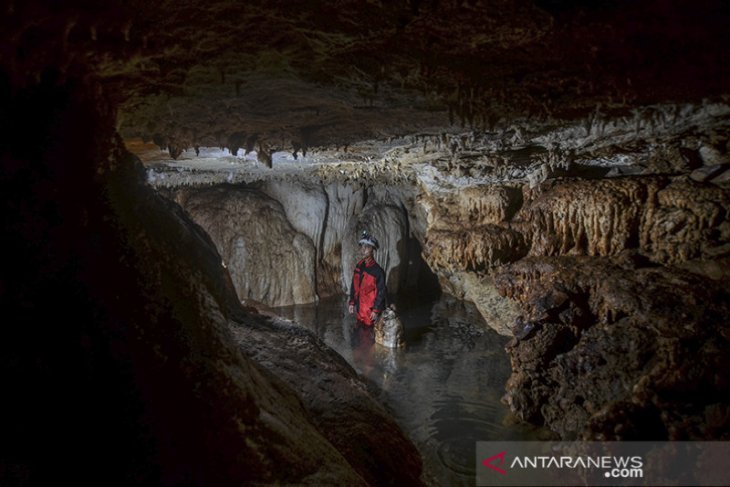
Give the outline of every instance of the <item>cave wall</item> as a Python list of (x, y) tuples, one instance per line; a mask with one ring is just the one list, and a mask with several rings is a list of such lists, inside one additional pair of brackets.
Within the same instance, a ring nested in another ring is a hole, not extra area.
[[(602, 157), (622, 157), (621, 169), (592, 173), (570, 162), (557, 168), (549, 160), (535, 169), (523, 184), (496, 182), (451, 191), (423, 184), (416, 203), (424, 244), (424, 258), (435, 270), (445, 291), (474, 302), (491, 327), (513, 338), (508, 347), (513, 372), (507, 384), (504, 401), (520, 419), (546, 426), (565, 439), (605, 440), (658, 439), (716, 439), (730, 436), (729, 394), (726, 361), (720, 351), (728, 348), (730, 261), (730, 190), (726, 178), (728, 153), (725, 121), (703, 132), (670, 136), (655, 132), (650, 158), (644, 150), (597, 149)], [(715, 148), (704, 152), (698, 138)]]
[(388, 292), (393, 297), (405, 289), (419, 287), (418, 276), (426, 277), (430, 270), (421, 259), (419, 242), (410, 233), (410, 218), (399, 189), (359, 188), (344, 183), (298, 182), (270, 180), (260, 183), (177, 189), (172, 196), (211, 237), (218, 247), (241, 300), (251, 300), (271, 306), (280, 306), (313, 302), (321, 297), (349, 293), (354, 266), (360, 258), (358, 242), (362, 230), (367, 230), (378, 238), (380, 246), (375, 257), (386, 273)]
[(654, 263), (695, 269), (714, 278), (727, 277), (729, 200), (727, 186), (696, 181), (686, 176), (639, 175), (612, 178), (586, 179), (573, 177), (551, 178), (536, 185), (479, 184), (464, 191), (448, 192), (423, 190), (419, 195), (413, 215), (420, 215), (424, 244), (424, 259), (437, 274), (443, 291), (475, 302), (488, 323), (500, 333), (510, 335), (515, 316), (514, 307), (501, 301), (491, 279), (493, 269), (530, 256), (560, 256), (565, 255), (616, 256), (626, 251), (636, 251)]
[[(513, 371), (506, 388), (505, 402), (520, 418), (547, 426), (562, 437), (592, 440), (678, 440), (725, 439), (730, 435), (728, 361), (726, 353), (730, 331), (727, 318), (730, 311), (727, 280), (709, 279), (701, 274), (654, 264), (627, 251), (618, 258), (576, 256), (530, 257), (500, 269), (496, 277), (498, 288), (506, 295), (521, 302), (524, 313), (517, 321), (516, 334), (522, 338), (507, 345)], [(528, 323), (534, 329), (526, 335), (519, 334)]]
[[(4, 485), (44, 485), (66, 481), (78, 485), (248, 485), (252, 484), (347, 485), (383, 484), (386, 480), (419, 485), (420, 456), (346, 363), (339, 361), (309, 332), (288, 330), (240, 306), (233, 283), (211, 238), (182, 209), (147, 186), (140, 162), (127, 152), (114, 130), (114, 114), (91, 77), (71, 81), (49, 76), (32, 85), (10, 87), (5, 71), (0, 73), (4, 138), (0, 146), (2, 223), (4, 244), (13, 257), (2, 269), (0, 291), (3, 308), (14, 320), (11, 326), (3, 326), (0, 339), (4, 405), (0, 420), (0, 482)], [(294, 364), (309, 363), (311, 376), (284, 371), (270, 359), (286, 347)], [(324, 373), (335, 386), (326, 396), (318, 395), (315, 378)], [(330, 402), (344, 403), (357, 396), (357, 417), (351, 408), (328, 409)], [(234, 330), (244, 328), (248, 338), (238, 341)], [(397, 466), (387, 458), (400, 458)], [(263, 199), (264, 210), (273, 206)]]
[(310, 238), (295, 229), (290, 223), (281, 204), (261, 192), (230, 187), (210, 190), (188, 191), (179, 195), (178, 200), (218, 245), (219, 252), (241, 299), (254, 299), (261, 302), (287, 304), (316, 301), (315, 276), (315, 248)]
[[(547, 426), (562, 438), (591, 440), (718, 439), (730, 436), (728, 363), (723, 352), (730, 346), (728, 295), (730, 261), (728, 233), (729, 189), (687, 179), (640, 177), (604, 181), (552, 180), (532, 188), (523, 188), (524, 204), (511, 221), (495, 227), (449, 230), (427, 231), (426, 262), (434, 262), (445, 291), (475, 302), (487, 323), (501, 333), (514, 337), (508, 348), (513, 372), (506, 386), (504, 401), (520, 419)], [(494, 234), (510, 239), (517, 233), (516, 245), (505, 245)], [(505, 256), (505, 247), (515, 253)]]

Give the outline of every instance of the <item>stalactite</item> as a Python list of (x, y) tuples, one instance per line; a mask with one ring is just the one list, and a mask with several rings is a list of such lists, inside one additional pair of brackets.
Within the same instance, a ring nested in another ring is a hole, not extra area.
[(251, 152), (254, 151), (256, 143), (257, 143), (258, 139), (258, 134), (250, 134), (246, 139), (245, 149), (245, 153), (246, 155)]
[(246, 137), (246, 133), (238, 131), (240, 132), (235, 132), (229, 135), (226, 145), (230, 152), (234, 157), (237, 156), (238, 151), (243, 144)]
[(272, 153), (270, 147), (266, 144), (260, 141), (258, 145), (257, 157), (258, 161), (265, 165), (269, 168), (273, 168)]
[(168, 145), (168, 150), (171, 157), (176, 160), (181, 154), (182, 154), (183, 150), (182, 148), (176, 145), (172, 144)]

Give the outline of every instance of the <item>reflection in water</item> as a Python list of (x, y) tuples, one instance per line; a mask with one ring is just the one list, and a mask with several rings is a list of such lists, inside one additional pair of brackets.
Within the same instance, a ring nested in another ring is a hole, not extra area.
[(511, 368), (504, 348), (508, 339), (489, 329), (473, 305), (445, 296), (435, 302), (409, 306), (403, 305), (398, 307), (405, 329), (406, 348), (392, 349), (375, 344), (372, 328), (356, 324), (354, 318), (348, 314), (344, 299), (337, 298), (322, 300), (319, 304), (277, 308), (275, 312), (308, 328), (346, 359), (357, 372), (377, 385), (380, 391), (380, 398), (390, 410), (396, 420), (418, 448), (424, 459), (424, 480), (431, 485), (475, 485), (475, 442), (482, 441), (538, 439), (540, 434), (529, 426), (511, 421), (507, 409), (500, 401)]
[(375, 347), (374, 344), (374, 336), (373, 327), (365, 326), (357, 322), (349, 327), (346, 323), (345, 328), (349, 330), (349, 341), (352, 352), (352, 363), (357, 370), (362, 374), (368, 377), (374, 374), (375, 361), (374, 356)]

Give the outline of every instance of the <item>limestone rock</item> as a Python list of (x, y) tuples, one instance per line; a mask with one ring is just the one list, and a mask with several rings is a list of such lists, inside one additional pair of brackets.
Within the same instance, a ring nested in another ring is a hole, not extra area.
[(655, 175), (662, 174), (669, 175), (686, 173), (698, 167), (701, 162), (700, 158), (695, 154), (674, 146), (674, 143), (662, 143), (664, 144), (653, 145), (649, 148), (647, 156), (642, 162), (646, 168), (644, 173)]
[(424, 258), (431, 268), (450, 272), (463, 270), (482, 271), (504, 262), (511, 262), (526, 254), (527, 248), (522, 234), (511, 229), (508, 224), (522, 204), (522, 193), (516, 188), (499, 185), (479, 185), (449, 194), (432, 192), (424, 192), (417, 198), (416, 205), (420, 223), (424, 228)]
[[(410, 222), (400, 195), (388, 188), (358, 189), (339, 183), (323, 184), (310, 181), (298, 185), (288, 181), (272, 180), (252, 187), (224, 185), (211, 188), (177, 190), (171, 194), (211, 236), (218, 246), (241, 299), (251, 299), (273, 306), (312, 302), (320, 297), (349, 291), (354, 266), (359, 258), (357, 239), (365, 227), (379, 239), (380, 246), (375, 258), (385, 271), (389, 293), (394, 296), (401, 289), (423, 285), (428, 288), (432, 276), (420, 256), (420, 247), (409, 232)], [(425, 278), (423, 282), (413, 282), (420, 277)], [(366, 197), (369, 203), (362, 207)]]
[(512, 336), (512, 327), (520, 312), (519, 306), (513, 301), (500, 295), (494, 283), (493, 277), (489, 274), (483, 275), (471, 272), (458, 272), (451, 275), (447, 282), (442, 281), (444, 291), (473, 303), (488, 326), (502, 335)]
[(344, 234), (351, 219), (362, 210), (365, 192), (340, 183), (332, 183), (325, 185), (315, 182), (300, 181), (296, 182), (274, 180), (265, 182), (261, 190), (282, 204), (288, 220), (297, 231), (307, 236), (315, 245), (316, 288), (319, 298), (339, 293), (347, 286), (341, 279), (341, 250), (342, 240), (352, 236)]
[(612, 255), (636, 244), (643, 210), (643, 204), (658, 187), (658, 182), (633, 179), (606, 179), (598, 181), (575, 180), (549, 181), (526, 193), (525, 204), (516, 218), (525, 224), (521, 229), (531, 243), (530, 255), (563, 255), (567, 254), (590, 255)]
[(315, 248), (311, 240), (305, 235), (296, 231), (288, 221), (282, 205), (259, 191), (226, 186), (220, 186), (207, 189), (183, 190), (177, 194), (177, 199), (194, 220), (206, 230), (216, 244), (223, 259), (223, 263), (228, 269), (240, 299), (250, 298), (272, 306), (277, 306), (311, 302), (317, 300), (315, 278)]
[(475, 185), (448, 195), (443, 195), (431, 204), (438, 213), (434, 223), (437, 228), (445, 228), (468, 225), (473, 226), (496, 225), (510, 220), (522, 204), (522, 194), (519, 188), (499, 185)]
[(727, 154), (723, 154), (718, 148), (707, 144), (703, 144), (699, 149), (699, 154), (705, 166), (715, 166), (729, 163), (730, 162), (729, 158)]
[(730, 280), (730, 245), (725, 245), (720, 256), (711, 260), (699, 259), (678, 263), (677, 267), (689, 272), (699, 274), (714, 280)]
[(404, 340), (404, 328), (402, 323), (395, 310), (395, 306), (391, 305), (386, 308), (381, 314), (374, 326), (374, 338), (376, 343), (387, 348), (401, 348), (405, 345)]
[(700, 182), (712, 180), (713, 181), (717, 178), (719, 178), (726, 172), (730, 169), (730, 164), (724, 163), (726, 164), (707, 165), (697, 169), (693, 171), (689, 176), (692, 180)]
[(642, 250), (650, 252), (654, 259), (660, 262), (676, 263), (698, 258), (713, 258), (714, 250), (730, 242), (730, 223), (727, 216), (730, 211), (730, 191), (715, 186), (680, 180), (676, 181), (657, 192), (654, 200), (650, 201), (642, 221), (640, 242)]
[(341, 356), (329, 348), (307, 330), (286, 320), (261, 316), (241, 324), (231, 323), (233, 336), (246, 355), (264, 368), (274, 377), (296, 392), (313, 423), (368, 485), (421, 485), (419, 478), (422, 468), (420, 455), (386, 411), (373, 397), (373, 393)]
[(725, 170), (721, 172), (717, 175), (712, 178), (711, 182), (715, 184), (727, 186), (730, 181), (730, 165), (724, 169)]
[(511, 229), (493, 225), (485, 225), (481, 227), (468, 227), (457, 231), (443, 230), (435, 230), (429, 231), (425, 245), (425, 259), (433, 269), (484, 271), (496, 265), (517, 260), (527, 254), (527, 247), (522, 234)]
[(530, 255), (616, 255), (627, 249), (636, 249), (651, 255), (657, 262), (672, 263), (710, 255), (713, 249), (728, 242), (727, 213), (730, 206), (730, 196), (726, 190), (713, 185), (705, 185), (679, 179), (674, 181), (650, 177), (613, 179), (593, 182), (580, 180), (549, 181), (532, 190), (526, 191), (525, 204), (513, 221), (512, 228), (521, 232), (526, 240), (531, 243)]
[(338, 183), (334, 183), (324, 186), (329, 202), (327, 217), (327, 225), (322, 246), (324, 256), (318, 277), (320, 282), (329, 281), (334, 291), (339, 292), (349, 289), (352, 275), (346, 276), (343, 272), (344, 263), (343, 256), (343, 250), (346, 241), (352, 239), (353, 235), (349, 233), (351, 219), (362, 212), (365, 201), (366, 191), (362, 189), (356, 189), (351, 186)]
[(262, 183), (260, 191), (280, 203), (288, 221), (296, 231), (308, 237), (318, 249), (317, 258), (320, 258), (325, 249), (319, 249), (327, 222), (328, 200), (327, 196), (321, 185), (305, 182), (297, 183), (290, 181), (273, 180)]
[[(515, 413), (526, 420), (543, 423), (565, 438), (616, 440), (643, 439), (693, 439), (730, 437), (730, 421), (710, 420), (706, 412), (727, 401), (730, 394), (727, 357), (722, 351), (729, 345), (730, 331), (726, 317), (730, 311), (730, 300), (724, 284), (678, 270), (655, 265), (635, 254), (623, 254), (620, 258), (600, 259), (581, 257), (529, 258), (501, 269), (496, 281), (500, 291), (520, 301), (526, 317), (536, 324), (536, 331), (521, 341), (513, 341), (508, 348), (514, 371), (508, 382), (505, 400)], [(689, 405), (685, 399), (688, 394), (694, 398)]]

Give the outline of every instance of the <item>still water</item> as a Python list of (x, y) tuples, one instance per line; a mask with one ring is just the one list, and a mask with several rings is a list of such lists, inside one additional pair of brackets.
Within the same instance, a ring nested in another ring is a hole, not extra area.
[(326, 299), (315, 305), (304, 305), (275, 308), (276, 313), (308, 328), (343, 357), (360, 375), (376, 384), (382, 401), (390, 410), (394, 418), (420, 451), (424, 462), (424, 479), (428, 485), (471, 486), (475, 484), (475, 445), (476, 441), (531, 440), (540, 438), (540, 432), (530, 426), (515, 422), (500, 400), (511, 369), (504, 347), (509, 339), (498, 334), (488, 327), (474, 306), (446, 296), (435, 301), (417, 304), (402, 304), (397, 308), (405, 329), (406, 348), (399, 350), (391, 350), (374, 343), (370, 334), (355, 326), (354, 318), (347, 314), (347, 302), (339, 297)]

